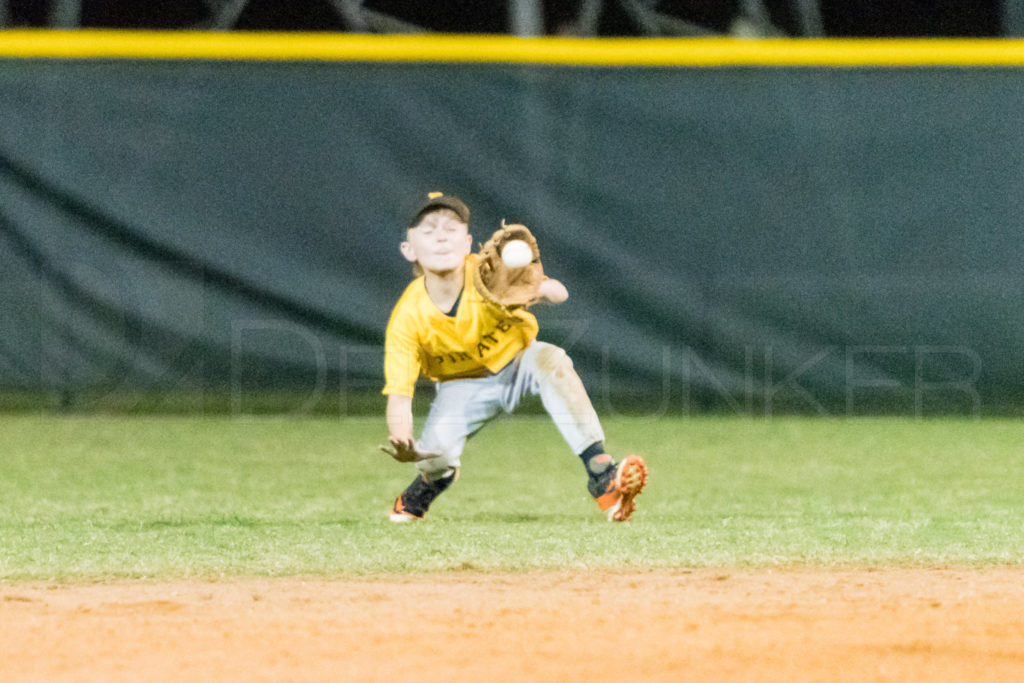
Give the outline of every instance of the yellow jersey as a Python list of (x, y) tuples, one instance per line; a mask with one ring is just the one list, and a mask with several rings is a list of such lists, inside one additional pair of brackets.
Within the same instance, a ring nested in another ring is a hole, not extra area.
[(486, 376), (499, 371), (521, 351), (536, 339), (538, 328), (536, 317), (525, 310), (509, 312), (485, 302), (472, 283), (478, 257), (471, 253), (464, 263), (464, 284), (455, 312), (451, 316), (438, 309), (427, 293), (424, 276), (420, 276), (411, 282), (394, 307), (386, 331), (384, 364), (386, 381), (383, 393), (413, 396), (416, 381), (420, 375), (437, 381)]

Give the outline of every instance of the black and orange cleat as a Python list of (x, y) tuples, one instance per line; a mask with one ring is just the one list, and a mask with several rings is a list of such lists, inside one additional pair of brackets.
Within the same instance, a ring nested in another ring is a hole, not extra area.
[(648, 475), (647, 467), (643, 459), (636, 455), (629, 455), (615, 467), (614, 474), (609, 473), (608, 480), (603, 493), (594, 497), (600, 508), (605, 514), (608, 520), (618, 522), (629, 521), (636, 508), (635, 497), (641, 493), (647, 481)]
[(399, 495), (395, 501), (389, 517), (390, 521), (400, 523), (419, 521), (423, 519), (423, 514), (418, 515), (408, 509), (403, 502), (403, 496)]
[(459, 467), (450, 467), (434, 480), (429, 480), (423, 475), (418, 475), (408, 487), (396, 499), (389, 517), (391, 522), (408, 522), (422, 520), (434, 499), (449, 487), (452, 483), (458, 479)]

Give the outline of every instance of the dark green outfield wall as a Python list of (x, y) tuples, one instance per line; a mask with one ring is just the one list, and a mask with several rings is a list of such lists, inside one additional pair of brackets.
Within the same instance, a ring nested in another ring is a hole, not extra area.
[(1022, 267), (1024, 256), (1024, 73), (1020, 69), (636, 68), (415, 64), (0, 60), (0, 383), (8, 393), (41, 391), (87, 409), (131, 391), (228, 393), (237, 409), (266, 391), (290, 391), (297, 406), (381, 385), (381, 340), (390, 308), (410, 277), (397, 249), (402, 212), (416, 193), (441, 188), (461, 194), (474, 210), (472, 230), (481, 242), (503, 218), (527, 223), (539, 236), (548, 273), (567, 283), (572, 299), (560, 307), (538, 309), (543, 337), (568, 347), (597, 402), (607, 411), (658, 413), (714, 408), (759, 414), (783, 410), (836, 414), (885, 410), (902, 414), (1016, 409), (1024, 405)]

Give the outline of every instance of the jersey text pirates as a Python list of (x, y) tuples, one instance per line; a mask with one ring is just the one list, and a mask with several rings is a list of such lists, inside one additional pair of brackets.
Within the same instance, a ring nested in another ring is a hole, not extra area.
[(536, 338), (538, 330), (537, 318), (523, 309), (509, 313), (496, 306), (488, 305), (474, 287), (473, 276), (477, 263), (476, 254), (466, 258), (463, 290), (454, 315), (445, 315), (430, 299), (422, 276), (414, 280), (407, 288), (393, 309), (387, 328), (385, 344), (385, 394), (413, 395), (416, 380), (421, 375), (437, 381), (486, 376), (500, 370)]

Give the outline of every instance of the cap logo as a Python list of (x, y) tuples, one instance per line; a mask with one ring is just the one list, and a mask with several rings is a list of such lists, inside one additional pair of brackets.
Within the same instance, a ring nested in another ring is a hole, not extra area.
[(428, 194), (428, 198), (429, 200), (433, 200), (443, 196), (443, 192), (438, 192), (434, 191), (436, 192), (429, 192)]

